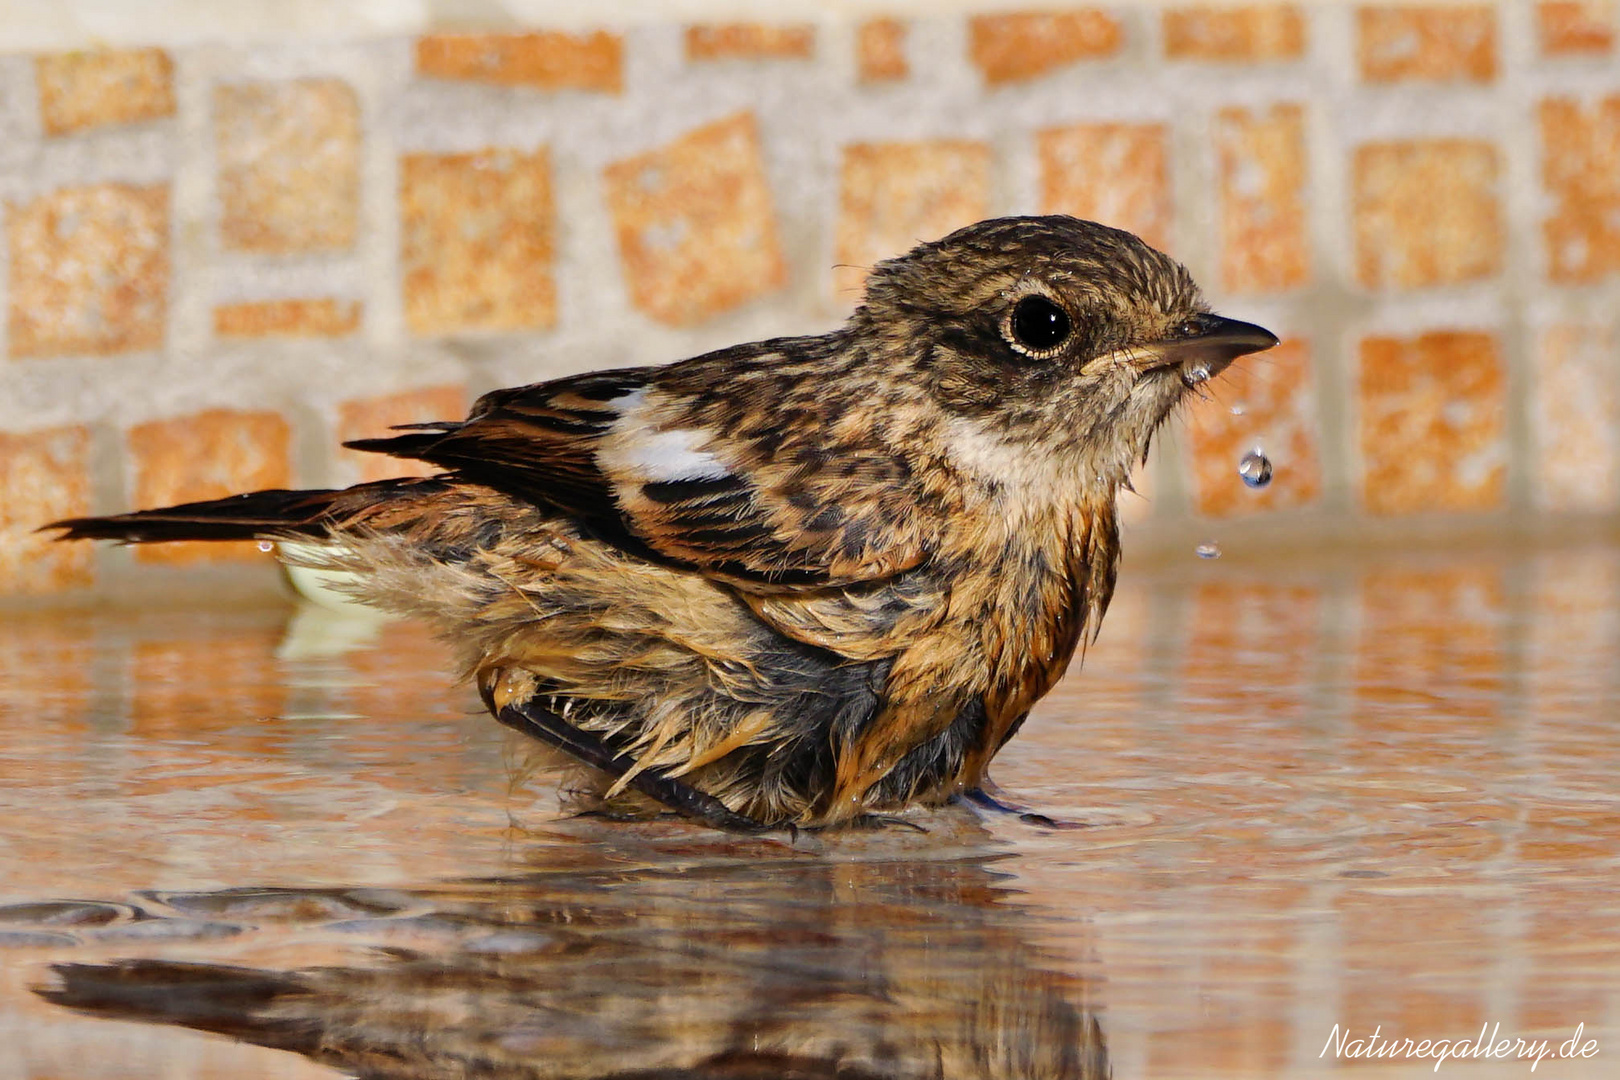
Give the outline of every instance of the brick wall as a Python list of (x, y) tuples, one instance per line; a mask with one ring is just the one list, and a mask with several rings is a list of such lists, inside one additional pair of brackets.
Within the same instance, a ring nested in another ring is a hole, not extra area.
[[(0, 595), (103, 596), (134, 581), (131, 552), (47, 546), (30, 530), (50, 518), (279, 484), (326, 485), (376, 477), (385, 465), (336, 446), (404, 421), (455, 416), (482, 390), (601, 366), (661, 362), (753, 337), (827, 329), (848, 313), (870, 263), (984, 215), (1063, 210), (1130, 228), (1187, 262), (1220, 310), (1273, 327), (1288, 343), (1225, 377), (1157, 453), (1128, 512), (1140, 546), (1225, 538), (1229, 551), (1294, 540), (1396, 538), (1437, 529), (1496, 531), (1614, 520), (1620, 498), (1620, 15), (1614, 2), (1272, 3), (881, 13), (765, 24), (657, 25), (345, 36), (0, 55)], [(252, 545), (140, 553), (163, 584), (269, 574)], [(1236, 459), (1257, 443), (1277, 462), (1274, 484), (1256, 493), (1237, 482)]]

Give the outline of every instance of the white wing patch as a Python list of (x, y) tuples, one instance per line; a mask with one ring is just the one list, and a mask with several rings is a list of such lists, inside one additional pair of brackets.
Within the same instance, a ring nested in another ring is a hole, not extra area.
[(730, 474), (723, 463), (711, 453), (698, 449), (704, 433), (677, 428), (662, 431), (644, 432), (611, 448), (604, 447), (601, 456), (610, 467), (630, 473), (645, 481), (718, 480)]
[(708, 440), (708, 432), (686, 428), (658, 428), (655, 417), (658, 403), (656, 398), (649, 400), (647, 388), (639, 388), (609, 402), (620, 415), (597, 449), (597, 457), (610, 475), (619, 475), (641, 483), (725, 479), (732, 471), (714, 454), (702, 448)]
[(648, 392), (647, 387), (643, 386), (625, 392), (603, 402), (603, 406), (610, 406), (622, 417), (628, 416), (639, 411), (645, 403)]

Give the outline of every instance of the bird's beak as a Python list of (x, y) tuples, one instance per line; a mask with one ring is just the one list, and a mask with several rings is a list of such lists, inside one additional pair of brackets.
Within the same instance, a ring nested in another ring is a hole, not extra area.
[(1277, 336), (1260, 326), (1211, 314), (1201, 314), (1190, 320), (1183, 333), (1148, 347), (1147, 352), (1157, 356), (1157, 361), (1146, 366), (1153, 368), (1178, 367), (1184, 379), (1192, 385), (1218, 375), (1238, 357), (1270, 349), (1280, 343)]
[(1260, 326), (1209, 314), (1199, 314), (1184, 322), (1175, 334), (1160, 341), (1105, 353), (1088, 362), (1082, 369), (1082, 374), (1098, 374), (1123, 366), (1131, 369), (1139, 375), (1176, 370), (1189, 385), (1200, 383), (1222, 372), (1238, 357), (1269, 349), (1279, 344), (1279, 338)]

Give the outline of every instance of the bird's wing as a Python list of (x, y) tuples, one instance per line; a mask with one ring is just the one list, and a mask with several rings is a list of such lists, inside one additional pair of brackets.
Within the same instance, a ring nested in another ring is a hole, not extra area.
[(657, 385), (657, 367), (588, 374), (489, 394), (478, 400), (466, 421), (419, 426), (407, 435), (348, 443), (352, 447), (427, 461), (473, 481), (566, 512), (604, 539), (643, 555), (687, 566), (749, 592), (792, 592), (880, 581), (921, 564), (927, 546), (903, 488), (873, 481), (892, 461), (851, 462), (845, 452), (788, 458), (773, 454), (771, 439), (744, 439), (691, 419), (688, 395)]

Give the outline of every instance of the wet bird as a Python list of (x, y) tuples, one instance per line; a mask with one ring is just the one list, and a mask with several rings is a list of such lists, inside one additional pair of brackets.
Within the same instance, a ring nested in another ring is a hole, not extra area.
[(494, 716), (587, 765), (609, 799), (629, 790), (722, 829), (833, 825), (980, 793), (989, 763), (1100, 625), (1115, 583), (1119, 552), (1115, 497), (1173, 409), (1238, 357), (1278, 343), (1268, 330), (1212, 314), (1186, 268), (1129, 233), (1071, 217), (988, 219), (874, 267), (861, 305), (839, 330), (741, 345), (669, 364), (586, 374), (485, 394), (464, 420), (410, 426), (401, 434), (346, 445), (437, 465), (442, 474), (318, 491), (262, 491), (209, 502), (55, 523), (62, 539), (303, 541), (282, 557), (350, 575), (356, 596), (384, 609), (426, 619), (451, 642)]

